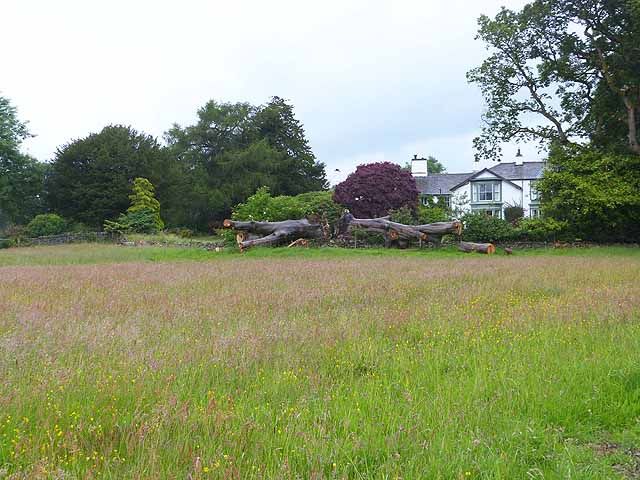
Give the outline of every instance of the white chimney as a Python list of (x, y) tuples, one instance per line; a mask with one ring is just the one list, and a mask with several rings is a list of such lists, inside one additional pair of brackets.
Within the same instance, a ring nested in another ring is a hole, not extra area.
[(423, 177), (428, 175), (428, 164), (427, 159), (423, 158), (418, 158), (416, 153), (411, 160), (411, 172), (413, 176), (418, 177)]

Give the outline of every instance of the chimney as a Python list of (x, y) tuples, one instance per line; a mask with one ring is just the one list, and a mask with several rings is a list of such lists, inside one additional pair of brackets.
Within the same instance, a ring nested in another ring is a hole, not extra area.
[(520, 149), (519, 147), (515, 156), (515, 165), (522, 165), (523, 163), (523, 156)]
[(416, 153), (411, 160), (411, 172), (414, 177), (423, 177), (428, 175), (427, 159), (423, 158), (418, 158)]

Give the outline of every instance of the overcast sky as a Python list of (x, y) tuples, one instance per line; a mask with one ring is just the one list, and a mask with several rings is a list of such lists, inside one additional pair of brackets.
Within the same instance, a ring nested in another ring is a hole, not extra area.
[[(40, 160), (50, 159), (58, 146), (114, 123), (129, 124), (158, 138), (175, 122), (183, 125), (194, 123), (197, 109), (209, 100), (262, 104), (275, 95), (288, 99), (294, 106), (318, 159), (326, 163), (330, 178), (335, 182), (364, 162), (387, 160), (402, 164), (414, 154), (437, 156), (451, 173), (472, 170), (472, 139), (480, 128), (483, 103), (477, 87), (467, 84), (464, 73), (481, 62), (486, 54), (482, 43), (474, 40), (477, 18), (482, 12), (493, 16), (501, 5), (518, 9), (525, 0), (308, 1), (120, 0), (0, 0), (2, 60), (0, 64), (0, 94), (10, 98), (36, 137), (25, 142), (25, 149)], [(536, 159), (536, 149), (524, 147), (525, 160)], [(504, 161), (512, 161), (515, 146), (506, 149)]]

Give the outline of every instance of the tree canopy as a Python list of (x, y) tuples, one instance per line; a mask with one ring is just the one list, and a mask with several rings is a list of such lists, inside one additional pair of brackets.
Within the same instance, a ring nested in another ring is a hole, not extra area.
[(149, 178), (158, 188), (159, 198), (170, 189), (164, 187), (174, 179), (169, 173), (170, 167), (169, 157), (155, 138), (127, 126), (116, 125), (106, 127), (99, 133), (92, 134), (85, 138), (74, 141), (58, 149), (51, 165), (51, 172), (47, 182), (48, 202), (51, 208), (64, 217), (90, 226), (101, 227), (105, 220), (114, 218), (127, 209), (129, 202), (129, 194), (134, 179), (138, 177)]
[(6, 223), (26, 223), (35, 215), (41, 212), (44, 208), (43, 187), (46, 166), (20, 151), (22, 141), (30, 136), (26, 124), (18, 119), (17, 112), (15, 108), (7, 98), (0, 96), (0, 226)]
[(479, 85), (487, 103), (482, 133), (474, 142), (477, 158), (500, 159), (502, 141), (535, 141), (545, 148), (554, 143), (563, 145), (580, 144), (590, 141), (599, 146), (619, 148), (640, 156), (639, 131), (640, 113), (640, 5), (637, 0), (534, 0), (518, 12), (503, 8), (493, 19), (486, 16), (480, 17), (478, 37), (487, 44), (491, 54), (481, 65), (468, 73), (468, 80)]
[(181, 223), (198, 228), (206, 228), (207, 222), (228, 216), (233, 206), (245, 200), (259, 188), (265, 186), (276, 195), (292, 195), (327, 188), (324, 165), (317, 161), (306, 138), (304, 128), (294, 115), (293, 107), (280, 97), (274, 97), (265, 105), (256, 107), (246, 103), (219, 103), (212, 100), (198, 111), (198, 123), (185, 127), (176, 125), (166, 133), (166, 137), (172, 156), (178, 159), (185, 176), (185, 182), (190, 186), (182, 197), (183, 201), (189, 204), (188, 217), (182, 219)]
[(345, 181), (336, 186), (334, 194), (334, 200), (348, 208), (354, 216), (362, 218), (372, 218), (386, 215), (392, 210), (396, 210), (406, 206), (412, 209), (416, 207), (418, 199), (418, 192), (415, 180), (411, 174), (396, 164), (389, 162), (378, 162), (358, 166), (355, 172), (351, 173)]

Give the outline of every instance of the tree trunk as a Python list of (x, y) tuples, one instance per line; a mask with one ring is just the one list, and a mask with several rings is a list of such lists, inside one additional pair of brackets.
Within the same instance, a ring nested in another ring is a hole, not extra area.
[(236, 237), (240, 250), (243, 251), (254, 246), (279, 244), (287, 240), (303, 238), (308, 239), (312, 239), (323, 238), (324, 231), (322, 225), (310, 223), (306, 218), (299, 220), (288, 220), (280, 222), (265, 222), (225, 220), (223, 224), (224, 228), (231, 228), (239, 232)]
[(494, 254), (496, 250), (494, 245), (490, 243), (483, 243), (463, 242), (459, 242), (459, 250), (466, 253), (474, 252), (488, 254)]
[(443, 234), (455, 234), (460, 235), (462, 231), (462, 223), (457, 221), (447, 222), (439, 222), (430, 224), (418, 225), (406, 225), (390, 221), (388, 217), (383, 217), (371, 219), (361, 219), (355, 218), (351, 213), (347, 213), (339, 220), (339, 231), (342, 235), (352, 228), (361, 228), (369, 232), (383, 234), (385, 237), (385, 245), (387, 245), (392, 241), (402, 240), (404, 241), (411, 240), (426, 241), (440, 244)]
[(636, 119), (636, 115), (637, 107), (633, 103), (631, 99), (625, 96), (624, 101), (627, 111), (628, 136), (629, 146), (632, 152), (637, 155), (640, 155), (640, 144), (638, 140), (638, 136)]

